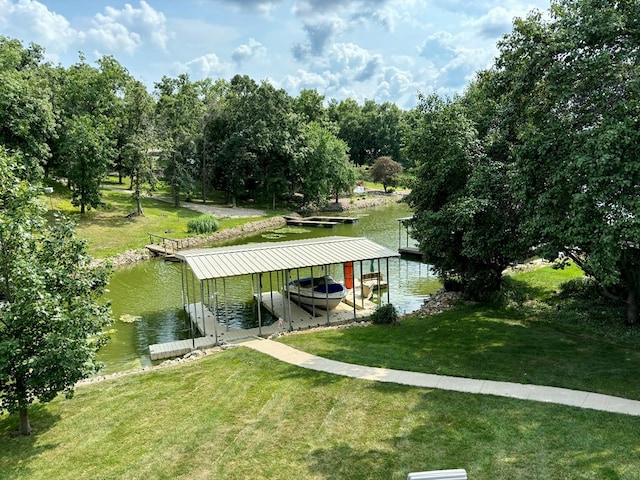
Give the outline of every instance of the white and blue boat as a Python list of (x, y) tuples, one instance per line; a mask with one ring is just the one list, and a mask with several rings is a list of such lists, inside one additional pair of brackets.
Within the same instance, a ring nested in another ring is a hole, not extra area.
[(307, 277), (294, 280), (289, 282), (285, 289), (285, 294), (288, 294), (291, 300), (303, 306), (312, 307), (331, 310), (337, 307), (343, 299), (347, 296), (348, 292), (344, 285), (336, 281), (329, 274), (321, 277)]

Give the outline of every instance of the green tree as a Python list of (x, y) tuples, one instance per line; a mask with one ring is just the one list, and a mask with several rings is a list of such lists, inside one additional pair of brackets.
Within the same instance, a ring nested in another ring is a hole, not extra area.
[(303, 89), (294, 100), (294, 111), (303, 118), (305, 123), (309, 123), (313, 121), (323, 124), (327, 119), (327, 112), (324, 106), (324, 99), (326, 98), (315, 90)]
[(101, 200), (101, 184), (108, 172), (111, 160), (114, 156), (114, 140), (109, 137), (109, 132), (104, 123), (96, 122), (94, 118), (88, 115), (74, 116), (66, 121), (66, 127), (62, 137), (62, 144), (61, 153), (71, 159), (66, 175), (72, 189), (72, 205), (80, 207), (80, 213), (84, 214), (87, 209), (99, 207)]
[(76, 382), (96, 371), (95, 353), (106, 340), (104, 329), (110, 322), (110, 308), (99, 300), (108, 281), (108, 272), (105, 268), (92, 266), (91, 259), (86, 252), (86, 242), (77, 238), (72, 224), (61, 216), (49, 225), (44, 218), (44, 207), (36, 200), (41, 186), (21, 180), (24, 176), (24, 166), (0, 150), (0, 174), (3, 178), (0, 187), (0, 408), (20, 415), (20, 434), (31, 434), (27, 407), (35, 401), (49, 402), (61, 391), (71, 395)]
[(53, 112), (51, 93), (48, 81), (48, 65), (43, 63), (44, 52), (41, 47), (33, 44), (25, 49), (19, 41), (0, 36), (0, 105), (0, 144), (14, 152), (20, 152), (24, 162), (28, 162), (28, 168), (24, 171), (29, 178), (36, 181), (42, 176), (42, 169), (50, 155), (49, 142), (55, 134), (55, 120)]
[(466, 110), (465, 104), (459, 100), (444, 100), (434, 95), (421, 99), (420, 109), (422, 116), (412, 137), (408, 138), (407, 152), (418, 165), (414, 187), (407, 199), (414, 210), (413, 233), (427, 262), (432, 264), (442, 279), (459, 279), (468, 297), (479, 299), (485, 298), (500, 288), (503, 270), (511, 263), (525, 257), (528, 251), (527, 237), (521, 234), (521, 208), (512, 186), (514, 173), (511, 164), (487, 156), (486, 149), (487, 140), (478, 137), (478, 133)]
[(195, 187), (195, 178), (197, 174), (197, 148), (202, 132), (202, 119), (206, 110), (199, 82), (192, 82), (186, 74), (182, 74), (175, 78), (163, 77), (160, 83), (156, 83), (155, 87), (158, 98), (156, 105), (156, 124), (159, 137), (163, 139), (160, 149), (162, 159), (164, 163), (164, 180), (169, 184), (175, 205), (180, 206), (180, 193), (184, 191), (189, 199)]
[(313, 210), (320, 208), (327, 203), (327, 198), (333, 194), (337, 199), (340, 192), (350, 189), (354, 185), (356, 176), (354, 167), (350, 162), (347, 155), (348, 148), (345, 142), (338, 138), (331, 131), (312, 121), (307, 127), (307, 131), (305, 137), (306, 153), (302, 159), (298, 169), (300, 192), (304, 195), (305, 208)]
[(397, 186), (399, 178), (403, 171), (402, 165), (395, 161), (391, 157), (385, 156), (377, 158), (371, 168), (370, 173), (374, 181), (378, 183), (382, 183), (386, 194), (388, 185), (393, 187)]
[(156, 160), (159, 154), (158, 143), (155, 137), (155, 132), (153, 124), (153, 114), (154, 104), (144, 85), (140, 81), (131, 80), (126, 89), (124, 100), (124, 111), (123, 126), (126, 133), (121, 151), (121, 156), (123, 160), (123, 166), (131, 177), (131, 187), (136, 204), (138, 215), (144, 215), (142, 204), (142, 198), (144, 194), (154, 191), (157, 183), (155, 172)]
[(123, 115), (123, 101), (126, 85), (130, 77), (127, 72), (113, 57), (105, 56), (97, 61), (98, 68), (90, 66), (80, 53), (80, 61), (67, 70), (59, 69), (53, 77), (56, 108), (60, 115), (58, 127), (58, 138), (54, 143), (54, 155), (53, 164), (58, 175), (69, 180), (69, 186), (73, 189), (74, 205), (79, 206), (83, 214), (87, 208), (96, 208), (101, 202), (101, 183), (116, 158), (121, 142)]
[(510, 146), (517, 162), (519, 193), (527, 210), (527, 228), (537, 242), (538, 252), (551, 258), (562, 252), (598, 281), (606, 294), (627, 303), (627, 323), (638, 323), (638, 296), (640, 292), (640, 211), (638, 207), (638, 186), (640, 182), (640, 57), (638, 53), (640, 1), (554, 0), (547, 17), (536, 11), (524, 19), (516, 20), (513, 32), (499, 44), (500, 52), (494, 73), (495, 91), (503, 110), (503, 131), (514, 131)]

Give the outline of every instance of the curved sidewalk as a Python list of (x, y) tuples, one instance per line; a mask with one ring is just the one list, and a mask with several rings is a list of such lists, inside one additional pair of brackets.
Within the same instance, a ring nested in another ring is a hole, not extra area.
[(356, 365), (327, 359), (306, 353), (281, 343), (269, 340), (257, 339), (244, 342), (240, 344), (290, 364), (309, 369), (349, 377), (373, 381), (386, 382), (426, 388), (431, 388), (477, 394), (483, 394), (557, 404), (636, 416), (640, 416), (640, 401), (605, 395), (562, 388), (463, 378)]

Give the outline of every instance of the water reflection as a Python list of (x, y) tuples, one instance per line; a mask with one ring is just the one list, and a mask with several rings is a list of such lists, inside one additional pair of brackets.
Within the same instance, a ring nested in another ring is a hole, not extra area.
[[(106, 297), (111, 301), (115, 320), (111, 342), (101, 350), (99, 357), (106, 365), (106, 372), (122, 370), (149, 364), (148, 345), (180, 339), (192, 338), (191, 326), (180, 307), (182, 302), (180, 265), (160, 260), (153, 260), (120, 269), (114, 273)], [(333, 228), (287, 229), (285, 233), (259, 235), (234, 241), (228, 244), (236, 244), (303, 239), (334, 235), (353, 236), (364, 236), (394, 251), (398, 248), (398, 218), (411, 214), (405, 204), (394, 205), (354, 212), (361, 220), (355, 224), (341, 224)], [(401, 314), (413, 311), (420, 306), (425, 296), (437, 290), (440, 285), (427, 265), (420, 262), (394, 258), (389, 260), (389, 270), (387, 275), (385, 260), (380, 262), (381, 271), (389, 283), (390, 300)], [(230, 328), (250, 328), (258, 325), (257, 307), (252, 296), (257, 289), (250, 275), (217, 281), (214, 291), (218, 290), (217, 307), (219, 318)], [(279, 272), (261, 277), (263, 291), (273, 287), (277, 290), (284, 282)], [(342, 267), (336, 264), (329, 273), (337, 279), (343, 278)], [(267, 325), (275, 321), (263, 307), (261, 313), (263, 324)], [(370, 271), (372, 266), (364, 262), (362, 266), (356, 265), (356, 275)], [(309, 271), (300, 270), (300, 276), (310, 275)], [(387, 302), (387, 292), (382, 291), (383, 301)], [(374, 295), (373, 301), (378, 301), (378, 296)], [(373, 268), (377, 271), (378, 265), (374, 263)]]

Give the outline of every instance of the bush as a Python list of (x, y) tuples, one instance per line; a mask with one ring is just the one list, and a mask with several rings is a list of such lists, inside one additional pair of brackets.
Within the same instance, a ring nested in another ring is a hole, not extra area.
[(398, 320), (398, 316), (396, 308), (391, 303), (376, 307), (376, 310), (372, 314), (370, 318), (373, 324), (395, 324)]
[(602, 293), (601, 289), (595, 280), (590, 277), (577, 277), (560, 284), (559, 288), (561, 297), (565, 298), (569, 297), (586, 299), (599, 297)]
[(188, 221), (188, 233), (202, 234), (206, 234), (214, 232), (218, 230), (219, 226), (218, 222), (213, 215), (203, 215)]

